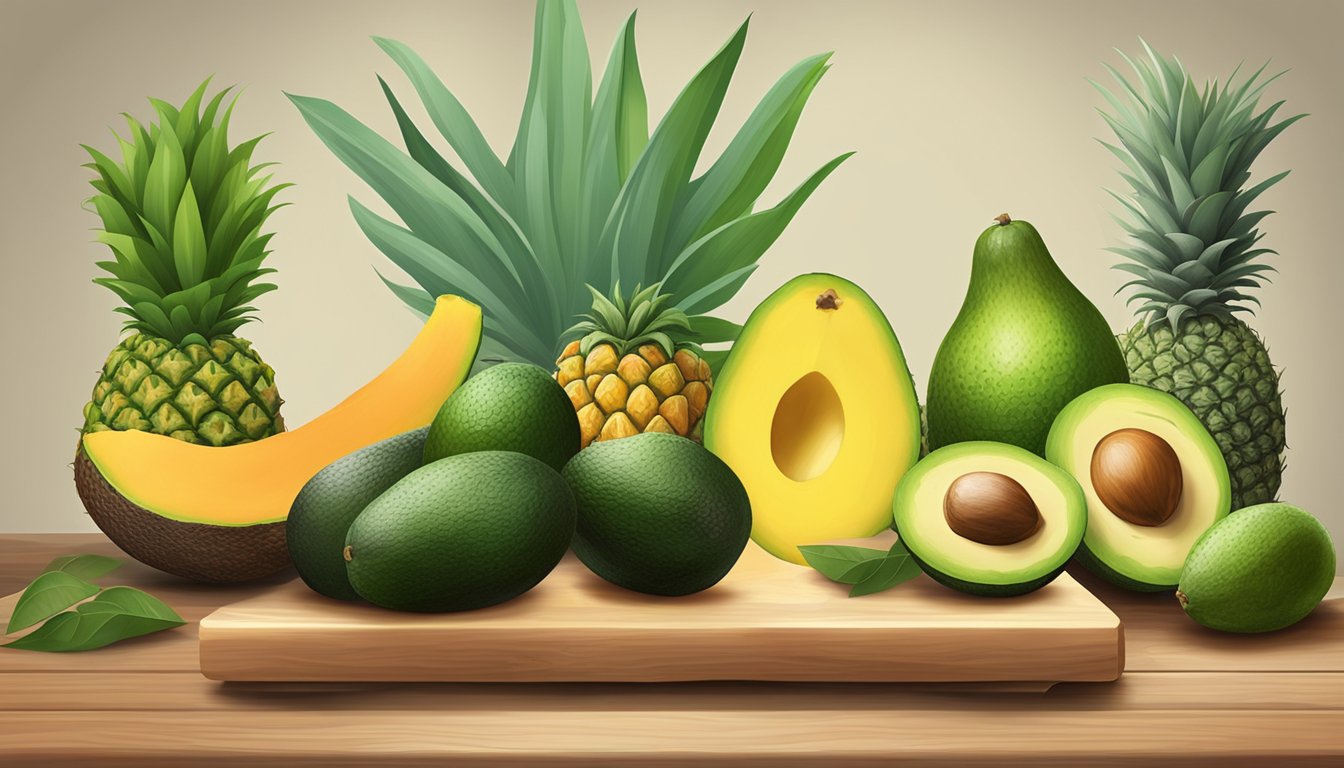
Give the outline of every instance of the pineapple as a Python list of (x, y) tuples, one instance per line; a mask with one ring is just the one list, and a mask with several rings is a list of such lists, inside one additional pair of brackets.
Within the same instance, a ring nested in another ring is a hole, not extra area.
[(690, 328), (684, 312), (664, 306), (671, 297), (659, 293), (660, 284), (642, 290), (637, 286), (629, 302), (623, 301), (618, 284), (609, 299), (590, 286), (593, 297), (592, 311), (569, 331), (585, 335), (567, 345), (557, 361), (556, 380), (563, 386), (578, 413), (583, 448), (593, 442), (630, 436), (644, 432), (667, 432), (700, 441), (703, 417), (712, 388), (711, 370), (695, 344), (679, 343), (676, 336)]
[(108, 274), (93, 281), (112, 290), (124, 303), (117, 311), (130, 317), (124, 327), (132, 332), (109, 355), (84, 412), (83, 433), (105, 430), (141, 430), (216, 447), (261, 439), (284, 430), (274, 372), (235, 331), (253, 317), (250, 302), (276, 286), (254, 281), (275, 270), (262, 267), (271, 235), (260, 233), (275, 194), (289, 184), (270, 185), (261, 165), (250, 165), (253, 150), (261, 136), (230, 148), (226, 133), (236, 98), (220, 111), (229, 88), (219, 91), (202, 107), (208, 79), (179, 108), (151, 98), (158, 119), (147, 128), (128, 115), (129, 138), (117, 137), (123, 160), (115, 161), (92, 147), (84, 147), (93, 160), (86, 166), (95, 171), (93, 206), (103, 223), (96, 239), (112, 248), (113, 259), (97, 264)]
[[(289, 96), (318, 137), (380, 196), (401, 222), (387, 219), (352, 199), (353, 217), (372, 243), (417, 286), (383, 280), (413, 311), (427, 314), (437, 293), (460, 294), (484, 308), (484, 335), (478, 367), (511, 360), (552, 367), (570, 326), (593, 305), (587, 285), (606, 297), (616, 295), (617, 283), (661, 286), (686, 327), (678, 327), (678, 342), (648, 344), (651, 369), (665, 364), (689, 344), (719, 346), (702, 354), (710, 368), (723, 358), (741, 326), (709, 314), (735, 295), (808, 197), (849, 154), (834, 157), (773, 207), (758, 207), (758, 199), (775, 175), (808, 98), (828, 67), (829, 53), (806, 58), (779, 78), (717, 158), (693, 175), (745, 43), (745, 23), (679, 95), (651, 135), (635, 43), (633, 14), (619, 33), (600, 83), (594, 86), (587, 44), (574, 0), (538, 0), (531, 78), (516, 139), (507, 158), (496, 155), (462, 104), (414, 51), (398, 41), (374, 38), (415, 87), (430, 120), (457, 157), (452, 161), (440, 154), (411, 119), (388, 84), (379, 80), (400, 130), (403, 151), (330, 102), (311, 97)], [(601, 420), (608, 434), (640, 428), (694, 430), (696, 418), (629, 420), (641, 411), (616, 408), (625, 394), (610, 403), (626, 417)], [(625, 349), (631, 335), (606, 326), (614, 338), (600, 355), (638, 353), (643, 344)], [(661, 397), (659, 408), (682, 389), (680, 381)]]
[(1140, 322), (1119, 337), (1133, 382), (1170, 392), (1191, 408), (1216, 439), (1231, 473), (1233, 510), (1275, 499), (1280, 486), (1285, 444), (1285, 423), (1278, 374), (1259, 335), (1237, 313), (1252, 314), (1244, 302), (1259, 303), (1251, 293), (1273, 268), (1263, 260), (1276, 252), (1259, 246), (1263, 234), (1256, 228), (1269, 211), (1247, 211), (1257, 197), (1288, 174), (1280, 173), (1249, 187), (1250, 165), (1267, 144), (1302, 115), (1273, 122), (1282, 101), (1260, 110), (1260, 93), (1279, 75), (1262, 78), (1265, 67), (1240, 80), (1235, 71), (1222, 87), (1216, 81), (1198, 90), (1178, 60), (1157, 55), (1144, 43), (1149, 60), (1125, 58), (1139, 79), (1137, 87), (1114, 69), (1107, 67), (1121, 87), (1119, 97), (1098, 85), (1114, 112), (1102, 114), (1119, 139), (1119, 146), (1103, 143), (1125, 165), (1132, 196), (1114, 194), (1129, 216), (1117, 219), (1132, 241), (1110, 250), (1128, 259), (1114, 267), (1135, 277), (1124, 286), (1136, 288), (1130, 302), (1140, 301)]

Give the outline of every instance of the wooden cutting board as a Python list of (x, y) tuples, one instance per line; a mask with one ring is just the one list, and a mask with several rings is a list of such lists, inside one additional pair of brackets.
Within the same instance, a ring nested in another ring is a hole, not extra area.
[(626, 591), (599, 579), (570, 554), (542, 584), (515, 600), (491, 608), (456, 614), (405, 614), (321, 597), (296, 579), (265, 594), (220, 608), (200, 622), (200, 667), (206, 678), (231, 681), (648, 682), (704, 680), (913, 682), (1104, 681), (1117, 679), (1123, 670), (1123, 629), (1117, 616), (1066, 573), (1036, 593), (1012, 598), (975, 598), (949, 590), (923, 576), (884, 593), (858, 598), (807, 568), (785, 563), (750, 545), (731, 573), (711, 590), (682, 598), (659, 598)]

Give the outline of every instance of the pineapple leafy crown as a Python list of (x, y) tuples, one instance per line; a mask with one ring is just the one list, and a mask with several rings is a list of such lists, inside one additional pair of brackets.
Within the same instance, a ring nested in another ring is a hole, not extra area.
[(1258, 101), (1266, 87), (1285, 72), (1264, 76), (1268, 64), (1241, 78), (1238, 66), (1221, 86), (1216, 79), (1199, 89), (1178, 58), (1159, 55), (1141, 39), (1146, 57), (1133, 58), (1117, 51), (1134, 72), (1134, 82), (1109, 65), (1104, 65), (1117, 84), (1117, 94), (1093, 81), (1112, 111), (1099, 110), (1120, 143), (1100, 142), (1125, 165), (1121, 174), (1133, 191), (1129, 196), (1107, 190), (1124, 208), (1123, 215), (1113, 217), (1129, 236), (1127, 244), (1107, 249), (1128, 260), (1113, 267), (1134, 277), (1117, 292), (1135, 288), (1129, 300), (1149, 323), (1165, 320), (1176, 330), (1184, 318), (1252, 311), (1233, 302), (1260, 302), (1247, 291), (1260, 287), (1273, 267), (1259, 260), (1277, 252), (1258, 246), (1263, 236), (1257, 226), (1271, 211), (1247, 211), (1258, 196), (1288, 175), (1286, 170), (1247, 188), (1252, 162), (1273, 139), (1304, 114), (1274, 121), (1283, 100), (1260, 110)]
[(596, 345), (604, 343), (613, 345), (618, 357), (649, 342), (658, 345), (670, 359), (679, 348), (689, 348), (699, 353), (700, 347), (692, 342), (679, 341), (680, 336), (691, 331), (690, 319), (682, 309), (666, 306), (672, 296), (660, 292), (661, 284), (656, 283), (645, 288), (637, 285), (628, 302), (623, 297), (618, 282), (609, 298), (593, 286), (587, 286), (593, 300), (591, 311), (582, 315), (583, 319), (567, 330), (565, 336), (569, 338), (579, 335), (580, 353), (586, 355)]
[(680, 93), (651, 134), (631, 15), (620, 30), (596, 90), (586, 39), (574, 0), (537, 0), (531, 74), (515, 139), (506, 159), (495, 153), (466, 109), (420, 56), (400, 41), (374, 38), (410, 81), (432, 123), (457, 157), (452, 162), (434, 147), (409, 116), (387, 82), (378, 79), (399, 127), (404, 151), (327, 100), (289, 95), (317, 136), (379, 195), (401, 221), (390, 221), (351, 198), (353, 217), (372, 243), (418, 285), (403, 285), (383, 278), (393, 292), (419, 314), (428, 314), (438, 293), (458, 293), (483, 306), (485, 318), (481, 358), (551, 364), (566, 328), (592, 304), (586, 285), (610, 296), (618, 282), (663, 285), (701, 342), (732, 342), (741, 326), (707, 315), (735, 295), (809, 196), (849, 154), (832, 158), (774, 206), (757, 210), (758, 199), (775, 176), (809, 96), (829, 66), (829, 54), (811, 55), (786, 72), (763, 97), (721, 153), (699, 176), (694, 173), (744, 46), (748, 23), (744, 23)]
[(272, 163), (251, 165), (252, 153), (264, 134), (231, 147), (226, 134), (237, 96), (223, 105), (230, 88), (221, 89), (205, 103), (208, 77), (179, 108), (151, 97), (156, 119), (146, 126), (124, 112), (129, 129), (126, 139), (115, 133), (122, 159), (118, 161), (87, 145), (82, 145), (93, 161), (85, 165), (98, 175), (90, 181), (96, 192), (88, 201), (103, 222), (95, 240), (110, 247), (114, 260), (97, 263), (108, 274), (93, 281), (112, 290), (125, 304), (115, 310), (130, 317), (124, 327), (179, 343), (188, 338), (210, 339), (231, 333), (254, 317), (251, 302), (276, 286), (254, 281), (276, 270), (263, 267), (271, 234), (260, 233), (265, 220), (281, 205), (271, 205), (274, 195), (291, 184), (270, 184), (271, 176), (262, 172)]

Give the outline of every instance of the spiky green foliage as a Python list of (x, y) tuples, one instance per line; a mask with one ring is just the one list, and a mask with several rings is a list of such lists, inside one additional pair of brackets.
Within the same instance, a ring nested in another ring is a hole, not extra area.
[(92, 161), (86, 166), (98, 174), (91, 182), (97, 193), (89, 201), (103, 221), (96, 240), (109, 246), (115, 259), (97, 264), (110, 275), (94, 281), (111, 289), (126, 304), (116, 310), (131, 317), (124, 326), (177, 344), (192, 335), (204, 341), (233, 332), (253, 317), (252, 301), (276, 286), (253, 281), (275, 270), (263, 267), (271, 234), (259, 231), (274, 209), (272, 198), (289, 184), (270, 185), (271, 176), (261, 174), (268, 164), (251, 165), (252, 153), (262, 136), (229, 147), (227, 132), (236, 97), (225, 108), (223, 102), (230, 89), (219, 90), (201, 109), (209, 79), (199, 86), (180, 108), (158, 99), (150, 99), (157, 118), (146, 127), (127, 113), (128, 136), (116, 136), (122, 158), (119, 162), (85, 144)]
[(1222, 86), (1216, 80), (1198, 89), (1177, 58), (1160, 56), (1144, 43), (1147, 59), (1124, 57), (1134, 72), (1134, 82), (1108, 66), (1119, 88), (1118, 96), (1098, 85), (1113, 111), (1101, 112), (1119, 139), (1119, 146), (1102, 142), (1124, 164), (1132, 195), (1111, 194), (1124, 206), (1126, 215), (1116, 218), (1132, 241), (1111, 250), (1128, 260), (1114, 267), (1135, 277), (1120, 289), (1132, 288), (1141, 322), (1119, 337), (1132, 382), (1172, 393), (1197, 415), (1216, 440), (1230, 470), (1234, 510), (1275, 499), (1281, 483), (1286, 433), (1279, 378), (1260, 336), (1233, 313), (1249, 313), (1258, 300), (1252, 293), (1274, 268), (1262, 260), (1276, 252), (1258, 245), (1263, 237), (1257, 226), (1270, 212), (1250, 209), (1256, 198), (1287, 175), (1286, 170), (1249, 186), (1252, 164), (1266, 146), (1302, 114), (1274, 122), (1282, 100), (1261, 110), (1259, 100), (1266, 87), (1283, 73), (1265, 77), (1265, 66), (1244, 78), (1235, 71)]
[(693, 348), (699, 353), (699, 346), (681, 340), (682, 336), (690, 332), (690, 321), (684, 311), (667, 305), (672, 296), (660, 292), (661, 284), (656, 283), (646, 288), (637, 285), (628, 301), (624, 298), (618, 282), (609, 298), (592, 286), (587, 286), (593, 298), (591, 310), (583, 315), (583, 319), (565, 332), (566, 337), (579, 336), (580, 353), (586, 356), (595, 344), (610, 343), (618, 355), (623, 355), (645, 344), (657, 344), (670, 360), (678, 348)]
[(1101, 113), (1119, 139), (1119, 146), (1102, 142), (1128, 169), (1122, 175), (1133, 190), (1132, 197), (1111, 193), (1124, 207), (1127, 215), (1115, 217), (1133, 242), (1110, 250), (1130, 260), (1114, 267), (1136, 276), (1124, 288), (1137, 287), (1130, 300), (1143, 302), (1137, 311), (1151, 322), (1165, 319), (1175, 330), (1186, 316), (1219, 315), (1250, 311), (1248, 307), (1233, 302), (1259, 301), (1246, 290), (1257, 288), (1273, 267), (1259, 261), (1275, 251), (1257, 246), (1263, 236), (1257, 226), (1271, 211), (1247, 211), (1261, 193), (1287, 176), (1286, 170), (1247, 188), (1251, 164), (1274, 138), (1304, 115), (1273, 122), (1282, 100), (1260, 111), (1258, 103), (1264, 88), (1284, 73), (1262, 78), (1266, 65), (1241, 80), (1235, 70), (1223, 86), (1214, 81), (1197, 90), (1193, 80), (1177, 59), (1160, 56), (1143, 42), (1148, 59), (1133, 59), (1120, 53), (1133, 70), (1138, 85), (1107, 64), (1120, 89), (1118, 95), (1095, 83), (1114, 111)]
[(284, 430), (275, 375), (247, 341), (232, 334), (253, 316), (252, 300), (276, 287), (255, 280), (275, 270), (263, 267), (270, 235), (259, 231), (275, 207), (271, 199), (288, 184), (271, 185), (264, 164), (251, 165), (252, 152), (262, 136), (229, 147), (227, 132), (236, 97), (224, 106), (228, 88), (217, 92), (201, 109), (209, 80), (201, 84), (180, 108), (158, 99), (150, 99), (157, 118), (147, 128), (128, 114), (129, 138), (117, 137), (122, 159), (120, 163), (87, 145), (96, 193), (90, 201), (104, 224), (96, 239), (110, 247), (115, 259), (97, 264), (110, 275), (94, 280), (115, 292), (126, 304), (116, 310), (131, 317), (124, 325), (132, 331), (109, 355), (86, 406), (82, 431), (142, 430), (217, 447), (264, 438)]
[(732, 341), (741, 327), (725, 321), (707, 322), (709, 313), (734, 296), (813, 190), (849, 155), (833, 158), (774, 207), (755, 211), (757, 200), (775, 175), (808, 97), (826, 70), (829, 53), (807, 58), (788, 71), (766, 94), (719, 157), (699, 176), (692, 176), (744, 46), (746, 23), (685, 87), (650, 136), (645, 95), (635, 46), (633, 13), (623, 26), (595, 92), (587, 46), (574, 0), (538, 0), (530, 81), (515, 142), (506, 160), (496, 155), (462, 104), (416, 53), (399, 41), (375, 38), (413, 85), (436, 129), (454, 150), (466, 174), (432, 147), (385, 81), (379, 80), (400, 128), (404, 152), (330, 102), (310, 97), (289, 96), (321, 140), (374, 190), (402, 220), (395, 224), (351, 198), (353, 217), (374, 245), (419, 286), (384, 281), (411, 308), (426, 315), (437, 293), (459, 293), (484, 306), (483, 361), (521, 360), (550, 366), (566, 328), (591, 305), (587, 284), (608, 296), (619, 282), (663, 285), (701, 343)]

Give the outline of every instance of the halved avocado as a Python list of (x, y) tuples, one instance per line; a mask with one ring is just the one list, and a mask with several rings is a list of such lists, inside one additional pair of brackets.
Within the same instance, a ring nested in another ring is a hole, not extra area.
[(732, 468), (748, 492), (753, 520), (751, 539), (774, 556), (801, 565), (806, 563), (797, 547), (836, 539), (869, 537), (889, 526), (892, 498), (899, 479), (918, 457), (920, 441), (919, 414), (915, 391), (900, 344), (882, 310), (860, 287), (835, 275), (821, 273), (798, 276), (777, 290), (752, 312), (721, 371), (717, 373), (704, 422), (703, 444)]
[(1176, 398), (1160, 391), (1132, 384), (1114, 384), (1095, 388), (1074, 399), (1055, 419), (1047, 440), (1046, 457), (1078, 480), (1088, 503), (1088, 527), (1077, 559), (1106, 580), (1136, 591), (1174, 590), (1190, 547), (1211, 525), (1229, 513), (1231, 497), (1229, 475), (1219, 446), (1194, 414)]
[(1082, 540), (1087, 521), (1086, 506), (1081, 488), (1071, 476), (1027, 450), (1003, 443), (974, 441), (958, 443), (933, 451), (904, 476), (897, 490), (894, 505), (895, 527), (902, 542), (924, 571), (937, 582), (967, 593), (986, 596), (1022, 595), (1050, 583), (1064, 568)]

